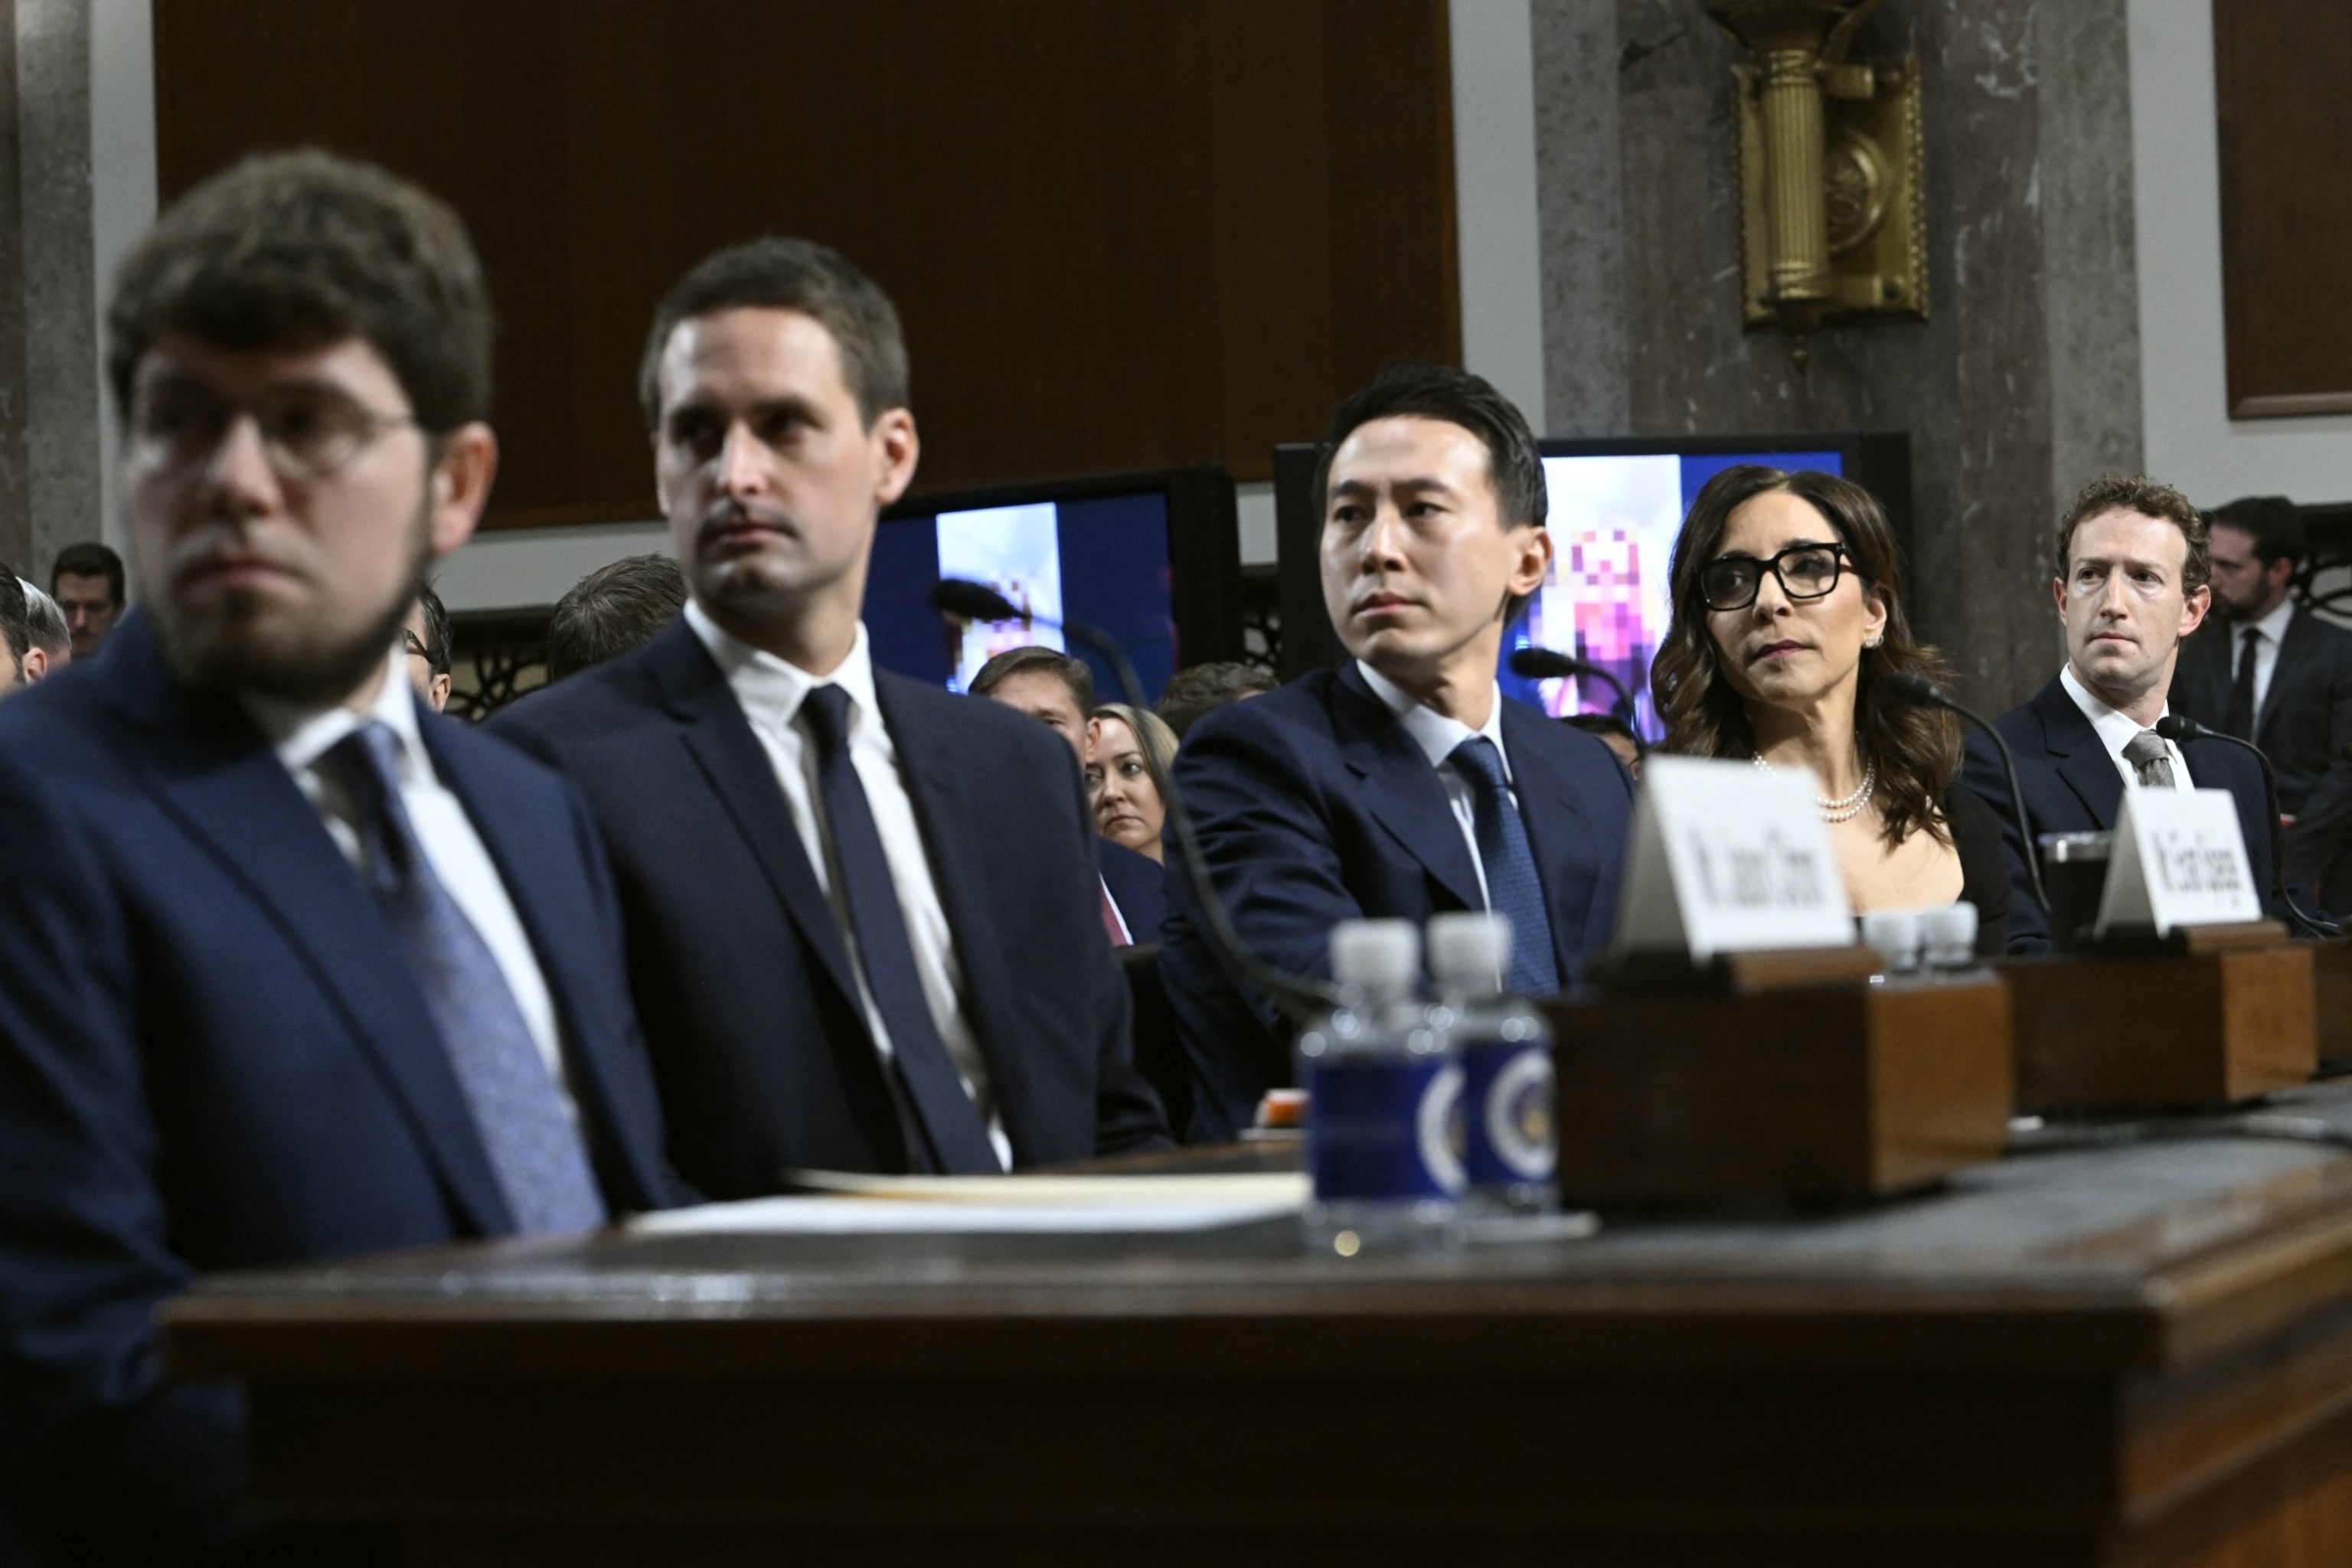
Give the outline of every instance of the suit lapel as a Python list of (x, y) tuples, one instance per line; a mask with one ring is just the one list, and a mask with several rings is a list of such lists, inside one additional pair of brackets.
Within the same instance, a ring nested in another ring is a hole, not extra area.
[(679, 739), (720, 800), (789, 915), (856, 1016), (862, 1017), (857, 984), (833, 910), (809, 863), (767, 752), (752, 731), (723, 675), (682, 616), (656, 642), (646, 665), (674, 715), (685, 721)]
[(1546, 765), (1549, 753), (1546, 742), (1560, 738), (1549, 727), (1557, 721), (1506, 700), (1502, 711), (1502, 733), (1508, 751), (1516, 796), (1536, 860), (1552, 930), (1559, 973), (1570, 974), (1583, 956), (1584, 912), (1591, 902), (1591, 883), (1601, 860), (1591, 821), (1577, 799), (1567, 788), (1555, 787), (1556, 773)]
[(561, 1019), (572, 1090), (592, 1131), (592, 1153), (600, 1142), (623, 1155), (643, 1199), (663, 1190), (655, 1168), (658, 1154), (629, 1144), (627, 1121), (615, 1113), (615, 1064), (607, 1058), (618, 1037), (614, 1029), (593, 1027), (579, 1013), (582, 999), (595, 994), (601, 983), (584, 971), (582, 945), (563, 935), (578, 927), (571, 901), (581, 890), (559, 886), (545, 868), (580, 865), (582, 849), (570, 835), (571, 818), (546, 813), (541, 799), (520, 797), (493, 769), (480, 766), (480, 754), (451, 723), (419, 709), (419, 729), (441, 782), (457, 797), (495, 866), (540, 965)]
[(2061, 681), (2053, 679), (2034, 700), (2033, 705), (2043, 723), (2046, 751), (2054, 758), (2055, 770), (2077, 795), (2094, 821), (2111, 830), (2118, 817), (2124, 787), (2122, 778), (2111, 753)]
[(1418, 863), (1466, 910), (1484, 909), (1476, 869), (1441, 779), (1420, 747), (1388, 708), (1368, 689), (1351, 661), (1340, 673), (1333, 693), (1333, 728), (1344, 763), (1362, 783), (1364, 806)]
[(2270, 750), (2276, 742), (2267, 732), (2272, 719), (2283, 710), (2282, 694), (2290, 691), (2294, 681), (2299, 678), (2314, 652), (2318, 629), (2309, 611), (2300, 608), (2290, 618), (2285, 634), (2282, 637), (2269, 682), (2253, 728), (2257, 743)]
[(342, 1010), (348, 1025), (440, 1171), (456, 1205), (478, 1233), (510, 1232), (512, 1221), (444, 1046), (416, 984), (393, 955), (394, 939), (380, 912), (267, 741), (236, 703), (179, 691), (167, 678), (143, 622), (131, 646), (109, 649), (110, 672), (120, 676), (123, 707), (152, 728), (154, 742), (138, 773), (168, 813), (202, 842), (264, 909)]

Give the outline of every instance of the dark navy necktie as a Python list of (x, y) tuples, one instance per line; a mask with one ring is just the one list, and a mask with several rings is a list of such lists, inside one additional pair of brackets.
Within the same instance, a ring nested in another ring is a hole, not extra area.
[(2242, 630), (2238, 667), (2233, 681), (2222, 726), (2224, 731), (2240, 739), (2252, 741), (2256, 721), (2254, 695), (2258, 649), (2264, 634), (2258, 626), (2247, 626)]
[(903, 911), (866, 795), (851, 758), (847, 735), (850, 693), (836, 684), (812, 689), (802, 708), (817, 753), (819, 786), (830, 826), (843, 897), (874, 1004), (882, 1016), (898, 1072), (928, 1148), (909, 1151), (924, 1170), (949, 1174), (1000, 1173), (1003, 1169), (983, 1122), (935, 1026), (923, 992)]
[(362, 879), (381, 906), (427, 1003), (520, 1235), (594, 1229), (608, 1218), (579, 1131), (488, 944), (436, 876), (422, 847), (399, 791), (398, 739), (386, 725), (370, 721), (343, 739), (323, 758), (336, 768), (356, 807), (363, 853)]
[(1504, 776), (1501, 755), (1492, 741), (1475, 734), (1454, 748), (1449, 759), (1474, 791), (1475, 837), (1485, 877), (1489, 911), (1508, 917), (1513, 931), (1512, 958), (1507, 984), (1512, 992), (1529, 996), (1551, 996), (1560, 990), (1549, 922), (1537, 867), (1520, 814)]

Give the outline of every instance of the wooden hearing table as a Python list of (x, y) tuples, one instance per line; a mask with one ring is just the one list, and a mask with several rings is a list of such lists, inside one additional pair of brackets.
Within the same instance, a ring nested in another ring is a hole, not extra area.
[[(637, 1237), (464, 1248), (213, 1279), (167, 1310), (166, 1351), (177, 1373), (249, 1382), (258, 1496), (298, 1515), (398, 1521), (415, 1563), (1558, 1563), (1622, 1564), (2332, 1564), (2352, 1562), (2352, 1158), (2321, 1144), (2218, 1138), (2015, 1158), (1958, 1173), (1936, 1192), (1843, 1211), (1611, 1215), (1594, 1237), (1394, 1258), (1308, 1255), (1286, 1223), (1183, 1237)], [(2352, 1087), (2321, 1084), (2279, 1097), (2272, 1108), (2352, 1130)]]

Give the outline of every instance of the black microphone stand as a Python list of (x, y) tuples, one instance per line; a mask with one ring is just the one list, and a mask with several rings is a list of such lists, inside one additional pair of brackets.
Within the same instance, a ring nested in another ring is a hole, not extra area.
[(2209, 728), (2181, 714), (2166, 714), (2153, 726), (2159, 738), (2178, 743), (2214, 739), (2239, 747), (2254, 755), (2264, 783), (2266, 815), (2272, 858), (2272, 889), (2274, 898), (2310, 934), (2332, 940), (2343, 934), (2333, 919), (2313, 916), (2288, 894), (2285, 881), (2280, 806), (2272, 763), (2264, 752), (2247, 740)]
[(1589, 677), (1600, 679), (1615, 691), (1618, 700), (1611, 711), (1631, 728), (1635, 724), (1636, 708), (1634, 699), (1622, 681), (1614, 674), (1598, 663), (1542, 647), (1530, 647), (1516, 650), (1508, 660), (1512, 673), (1531, 680)]
[[(1160, 780), (1167, 816), (1187, 878), (1213, 942), (1227, 963), (1301, 1028), (1340, 1004), (1338, 989), (1328, 984), (1278, 969), (1249, 949), (1234, 928), (1210, 876), (1195, 826), (1171, 775)], [(1102, 654), (1110, 664), (1126, 701), (1140, 710), (1150, 708), (1139, 679), (1123, 647), (1107, 633), (1084, 622), (1024, 614), (992, 588), (968, 580), (944, 578), (934, 589), (931, 601), (942, 613), (966, 621), (1006, 621), (1054, 626)]]
[(2031, 891), (2051, 931), (2053, 944), (2063, 946), (2068, 934), (2058, 931), (2056, 920), (2045, 890), (2039, 861), (2039, 850), (2026, 808), (2011, 751), (1997, 727), (1980, 714), (1960, 703), (1937, 684), (1915, 673), (1899, 671), (1882, 678), (1877, 688), (1900, 700), (1948, 710), (1990, 737), (2000, 756), (2013, 815), (2020, 835)]

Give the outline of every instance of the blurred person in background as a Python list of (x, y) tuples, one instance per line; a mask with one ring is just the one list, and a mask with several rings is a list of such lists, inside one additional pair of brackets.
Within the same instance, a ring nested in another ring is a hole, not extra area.
[(430, 584), (422, 587), (403, 625), (402, 638), (407, 673), (413, 688), (436, 713), (445, 712), (451, 689), (451, 639), (446, 610)]
[(1164, 687), (1155, 710), (1180, 742), (1199, 719), (1228, 703), (1275, 690), (1279, 682), (1261, 667), (1236, 661), (1213, 661), (1189, 667), (1173, 674)]
[(60, 671), (71, 661), (70, 635), (63, 614), (54, 599), (29, 580), (18, 580), (27, 603), (28, 649), (25, 664), (26, 684), (31, 684)]
[(1643, 745), (1629, 724), (1616, 714), (1580, 712), (1563, 716), (1560, 722), (1601, 739), (1637, 780), (1640, 776)]
[(124, 563), (119, 554), (102, 542), (88, 542), (69, 545), (60, 552), (53, 566), (49, 591), (66, 618), (71, 638), (73, 658), (85, 659), (95, 656), (119, 620), (126, 605)]
[(28, 684), (26, 666), (32, 653), (29, 608), (21, 580), (4, 563), (0, 563), (0, 696), (5, 696)]
[(685, 579), (676, 561), (667, 554), (650, 553), (624, 558), (586, 575), (561, 598), (548, 627), (549, 680), (554, 682), (645, 646), (675, 621), (688, 597)]
[(1088, 795), (1101, 837), (1157, 862), (1163, 862), (1162, 837), (1165, 816), (1161, 782), (1167, 777), (1177, 749), (1176, 735), (1155, 713), (1119, 703), (1097, 705), (1089, 726), (1088, 752), (1085, 771)]

